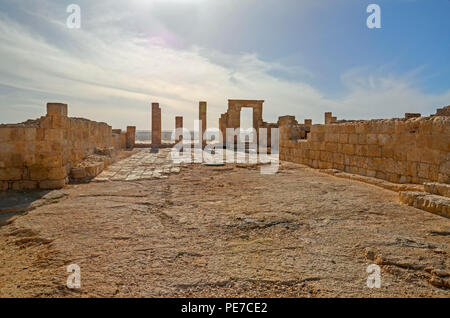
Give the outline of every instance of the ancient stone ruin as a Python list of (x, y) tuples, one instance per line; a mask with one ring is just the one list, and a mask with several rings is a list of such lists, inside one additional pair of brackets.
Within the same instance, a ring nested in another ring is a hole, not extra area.
[[(128, 127), (126, 133), (119, 130), (113, 130), (108, 124), (80, 118), (74, 118), (68, 117), (68, 104), (54, 103), (47, 103), (47, 114), (39, 119), (17, 124), (0, 125), (0, 139), (1, 143), (0, 162), (0, 190), (15, 189), (51, 189), (60, 188), (67, 184), (71, 175), (76, 179), (93, 178), (114, 160), (115, 151), (122, 149), (134, 147), (135, 127)], [(98, 157), (94, 163), (86, 167), (76, 167), (82, 161), (97, 153)]]
[(234, 136), (234, 141), (227, 140), (227, 134), (226, 130), (229, 128), (238, 129), (240, 128), (241, 116), (241, 109), (247, 107), (252, 108), (253, 112), (253, 127), (256, 131), (257, 135), (256, 138), (256, 142), (259, 143), (259, 128), (267, 128), (267, 147), (271, 146), (271, 139), (270, 128), (274, 128), (278, 127), (277, 124), (269, 123), (264, 122), (262, 116), (263, 106), (264, 100), (241, 100), (229, 99), (228, 102), (228, 109), (226, 113), (222, 114), (219, 120), (219, 129), (222, 134), (224, 143), (227, 143), (231, 142), (235, 144), (237, 143), (237, 135)]
[(161, 110), (159, 106), (159, 103), (152, 103), (152, 146), (157, 146), (161, 145), (161, 133), (162, 129), (161, 120)]
[(280, 129), (280, 159), (305, 164), (314, 168), (327, 169), (334, 169), (370, 177), (374, 177), (396, 183), (412, 183), (419, 184), (432, 181), (436, 182), (449, 183), (450, 167), (450, 116), (436, 116), (422, 117), (415, 115), (406, 114), (404, 118), (352, 121), (338, 121), (329, 113), (325, 113), (325, 123), (311, 126), (307, 139), (298, 138), (295, 133), (299, 126), (291, 123), (281, 122)]
[[(199, 119), (203, 122), (197, 129), (207, 137), (193, 139), (183, 129), (183, 116), (175, 116), (175, 141), (162, 140), (162, 107), (157, 103), (151, 103), (152, 143), (142, 145), (136, 141), (136, 127), (128, 126), (125, 133), (108, 125), (86, 119), (69, 117), (67, 104), (48, 103), (46, 116), (18, 124), (0, 125), (0, 210), (5, 216), (0, 221), (0, 257), (5, 275), (0, 275), (0, 295), (49, 295), (57, 297), (77, 296), (198, 296), (213, 295), (237, 296), (267, 295), (320, 297), (340, 295), (359, 296), (418, 296), (447, 297), (450, 286), (448, 263), (448, 244), (450, 209), (450, 105), (428, 117), (408, 112), (404, 118), (368, 120), (342, 120), (329, 112), (325, 113), (324, 123), (300, 122), (290, 115), (280, 116), (276, 123), (263, 122), (263, 100), (228, 100), (228, 112), (221, 115), (218, 124), (228, 144), (234, 144), (239, 139), (241, 108), (253, 107), (253, 127), (258, 134), (266, 129), (269, 136), (278, 136), (277, 147), (277, 170), (273, 173), (263, 175), (263, 169), (273, 165), (262, 161), (244, 163), (228, 161), (220, 165), (209, 165), (202, 161), (176, 162), (173, 158), (183, 152), (172, 146), (193, 147), (193, 155), (207, 156), (211, 146), (224, 147), (208, 136), (207, 102), (199, 102)], [(73, 291), (65, 287), (68, 273), (65, 266), (76, 263), (83, 270), (83, 289)], [(369, 290), (366, 285), (368, 264), (380, 266), (387, 289)], [(223, 152), (226, 156), (251, 153), (226, 146)], [(12, 190), (59, 189), (54, 191), (16, 191)], [(257, 137), (259, 150), (266, 146)]]
[[(260, 128), (267, 128), (267, 146), (271, 147), (271, 129), (279, 128), (279, 160), (303, 164), (313, 168), (344, 173), (382, 180), (396, 184), (421, 184), (433, 182), (446, 185), (450, 184), (450, 106), (438, 109), (436, 114), (426, 117), (413, 113), (406, 113), (404, 118), (368, 120), (339, 120), (330, 112), (325, 113), (324, 124), (312, 124), (312, 120), (306, 118), (303, 123), (298, 123), (294, 116), (280, 116), (276, 124), (263, 121), (263, 100), (247, 100), (229, 99), (227, 112), (221, 115), (218, 124), (223, 137), (223, 144), (236, 143), (237, 135), (227, 136), (227, 129), (240, 129), (240, 112), (243, 107), (253, 108), (253, 127), (257, 134), (257, 143)], [(0, 139), (2, 144), (0, 156), (0, 190), (17, 189), (50, 189), (61, 188), (70, 181), (85, 181), (93, 178), (114, 161), (116, 152), (123, 149), (132, 149), (137, 146), (135, 142), (136, 127), (128, 126), (126, 132), (112, 128), (106, 124), (85, 119), (68, 117), (67, 104), (48, 103), (46, 116), (19, 124), (0, 125)], [(148, 147), (159, 148), (163, 146), (161, 139), (161, 109), (158, 103), (152, 103), (152, 143)], [(207, 128), (207, 103), (202, 100), (199, 104), (200, 138), (203, 149), (209, 141), (204, 138)], [(183, 138), (183, 117), (177, 115), (175, 119), (176, 143)]]

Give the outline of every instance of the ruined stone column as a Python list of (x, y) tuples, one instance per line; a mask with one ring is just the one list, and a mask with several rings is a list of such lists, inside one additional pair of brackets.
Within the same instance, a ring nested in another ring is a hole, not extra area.
[(262, 114), (262, 102), (258, 102), (256, 106), (252, 107), (253, 111), (253, 128), (257, 130), (258, 131), (259, 126), (263, 123)]
[(133, 149), (135, 145), (135, 141), (136, 127), (134, 126), (127, 126), (126, 139), (126, 148), (129, 149)]
[(47, 116), (54, 116), (67, 117), (68, 115), (68, 106), (67, 104), (59, 103), (47, 103)]
[(329, 124), (332, 123), (332, 112), (325, 112), (325, 124)]
[(59, 129), (63, 129), (67, 124), (68, 109), (68, 105), (67, 104), (59, 103), (47, 103), (47, 114), (45, 118), (46, 124), (43, 125), (48, 128)]
[(161, 145), (161, 110), (159, 106), (159, 103), (152, 103), (152, 147), (156, 145), (156, 147)]
[(262, 124), (263, 124), (262, 115), (262, 103), (257, 103), (255, 107), (254, 105), (252, 108), (253, 116), (253, 127), (256, 131), (256, 136), (253, 136), (253, 138), (256, 138), (256, 142), (257, 148), (259, 145), (259, 129)]
[(304, 125), (307, 126), (312, 126), (312, 119), (305, 119), (304, 121)]
[(225, 113), (226, 114), (221, 114), (221, 116), (219, 120), (219, 128), (222, 134), (222, 142), (224, 146), (226, 143), (226, 137), (227, 119), (227, 114)]
[(203, 149), (206, 145), (206, 141), (203, 137), (206, 130), (207, 124), (207, 102), (205, 101), (200, 101), (199, 104), (199, 119), (201, 122), (201, 127), (198, 128), (202, 128), (198, 130), (201, 134), (201, 136), (199, 136), (200, 140), (202, 140), (202, 147)]
[(183, 117), (181, 116), (176, 116), (175, 119), (175, 128), (176, 138), (176, 142), (183, 140)]

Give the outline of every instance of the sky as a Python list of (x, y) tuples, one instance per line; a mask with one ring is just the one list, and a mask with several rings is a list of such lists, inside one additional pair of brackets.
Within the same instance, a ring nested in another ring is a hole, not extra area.
[[(163, 130), (174, 129), (175, 116), (184, 116), (184, 126), (191, 129), (198, 116), (198, 101), (208, 101), (208, 127), (217, 127), (220, 114), (226, 112), (228, 99), (265, 99), (263, 117), (266, 122), (277, 122), (278, 116), (293, 115), (301, 122), (306, 118), (312, 118), (314, 123), (323, 123), (324, 112), (331, 111), (340, 119), (365, 119), (403, 117), (405, 112), (418, 112), (428, 116), (438, 108), (450, 104), (450, 0), (134, 0), (1, 0), (0, 8), (0, 123), (14, 123), (45, 116), (45, 103), (60, 102), (69, 104), (69, 116), (106, 122), (115, 128), (125, 129), (127, 125), (136, 126), (139, 131), (151, 128), (151, 102), (159, 102), (162, 109)], [(381, 7), (381, 29), (369, 29), (365, 23), (369, 15), (365, 9), (373, 2)], [(70, 14), (65, 11), (70, 4), (77, 4), (81, 9), (81, 25), (79, 29), (68, 28), (66, 22)]]

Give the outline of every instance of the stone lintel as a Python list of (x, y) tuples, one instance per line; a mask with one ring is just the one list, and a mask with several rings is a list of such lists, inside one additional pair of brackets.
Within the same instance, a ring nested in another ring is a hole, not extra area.
[(228, 102), (231, 103), (242, 103), (246, 104), (257, 103), (264, 103), (264, 100), (251, 100), (235, 99), (228, 99)]

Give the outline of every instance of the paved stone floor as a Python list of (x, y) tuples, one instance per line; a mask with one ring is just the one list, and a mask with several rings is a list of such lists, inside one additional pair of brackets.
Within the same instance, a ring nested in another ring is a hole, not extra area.
[[(128, 158), (115, 163), (106, 169), (94, 179), (94, 182), (119, 181), (135, 181), (167, 178), (171, 174), (179, 174), (181, 167), (185, 167), (189, 164), (172, 159), (172, 148), (164, 148), (155, 153), (152, 152), (147, 149), (143, 149), (137, 153)], [(235, 162), (250, 163), (249, 155), (244, 152), (235, 152), (224, 149), (222, 153), (223, 155), (223, 161), (219, 160), (220, 155), (215, 156), (202, 152), (199, 157), (206, 163), (213, 165), (218, 165), (222, 162), (225, 162), (226, 158), (234, 158)], [(276, 163), (278, 159), (274, 156), (270, 157), (267, 155), (263, 161)], [(195, 162), (195, 154), (192, 150), (190, 162)], [(254, 158), (254, 165), (261, 158)]]
[(180, 163), (174, 163), (170, 156), (171, 148), (160, 149), (158, 153), (152, 153), (147, 149), (142, 150), (128, 158), (113, 164), (95, 178), (94, 181), (98, 182), (111, 181), (130, 181), (145, 180), (167, 178), (167, 175), (180, 172)]

